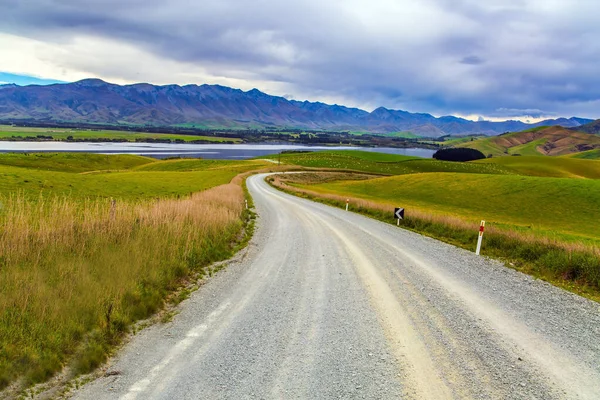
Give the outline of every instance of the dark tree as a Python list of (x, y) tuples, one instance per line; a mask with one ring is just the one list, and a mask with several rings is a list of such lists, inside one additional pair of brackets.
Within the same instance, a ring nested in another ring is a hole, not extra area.
[(445, 161), (452, 161), (463, 162), (475, 160), (482, 159), (486, 158), (485, 155), (478, 150), (467, 148), (450, 148), (446, 149), (441, 149), (436, 152), (433, 156), (434, 159)]

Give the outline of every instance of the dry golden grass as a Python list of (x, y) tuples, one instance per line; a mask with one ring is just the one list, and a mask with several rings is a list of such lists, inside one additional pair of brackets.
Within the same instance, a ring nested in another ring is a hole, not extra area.
[(46, 379), (67, 364), (72, 363), (77, 371), (88, 371), (104, 360), (109, 349), (132, 322), (148, 316), (162, 306), (165, 296), (186, 276), (211, 262), (228, 256), (241, 231), (244, 196), (241, 185), (233, 183), (212, 188), (183, 199), (163, 199), (143, 202), (100, 200), (77, 201), (66, 197), (41, 198), (33, 202), (18, 194), (0, 199), (0, 388), (22, 376), (28, 384)]

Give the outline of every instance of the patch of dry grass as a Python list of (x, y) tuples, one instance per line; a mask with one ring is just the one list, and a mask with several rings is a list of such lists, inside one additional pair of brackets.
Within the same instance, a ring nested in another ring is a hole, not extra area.
[(134, 321), (148, 317), (161, 307), (166, 296), (188, 274), (200, 271), (209, 263), (229, 256), (241, 230), (244, 198), (242, 187), (233, 182), (179, 199), (161, 199), (149, 201), (113, 201), (105, 199), (76, 200), (68, 197), (51, 197), (34, 200), (18, 195), (1, 197), (0, 222), (0, 388), (22, 377), (26, 384), (43, 381), (66, 365), (72, 365), (77, 372), (89, 371), (105, 359), (111, 347)]

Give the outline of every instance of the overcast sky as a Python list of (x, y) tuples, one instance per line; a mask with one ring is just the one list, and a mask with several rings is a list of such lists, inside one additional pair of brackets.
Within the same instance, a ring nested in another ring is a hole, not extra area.
[(201, 0), (0, 0), (0, 71), (66, 81), (95, 77), (117, 83), (148, 82), (158, 84), (216, 83), (248, 90), (255, 87), (265, 92), (297, 99), (337, 103), (372, 110), (378, 106), (443, 115), (497, 118), (564, 116), (600, 117), (600, 0)]

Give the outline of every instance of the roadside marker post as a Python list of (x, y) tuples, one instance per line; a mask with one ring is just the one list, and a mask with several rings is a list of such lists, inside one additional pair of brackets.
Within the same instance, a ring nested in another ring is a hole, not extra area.
[(347, 199), (346, 204), (346, 211), (350, 210), (349, 209), (349, 199)]
[(484, 233), (485, 221), (482, 220), (480, 226), (479, 230), (478, 243), (477, 241), (476, 255), (480, 255), (480, 252), (482, 243), (483, 233)]
[(400, 220), (403, 220), (404, 218), (404, 208), (395, 208), (394, 212), (394, 216), (397, 220), (397, 226), (400, 226)]
[(245, 203), (245, 208), (248, 209), (248, 201), (246, 198)]

